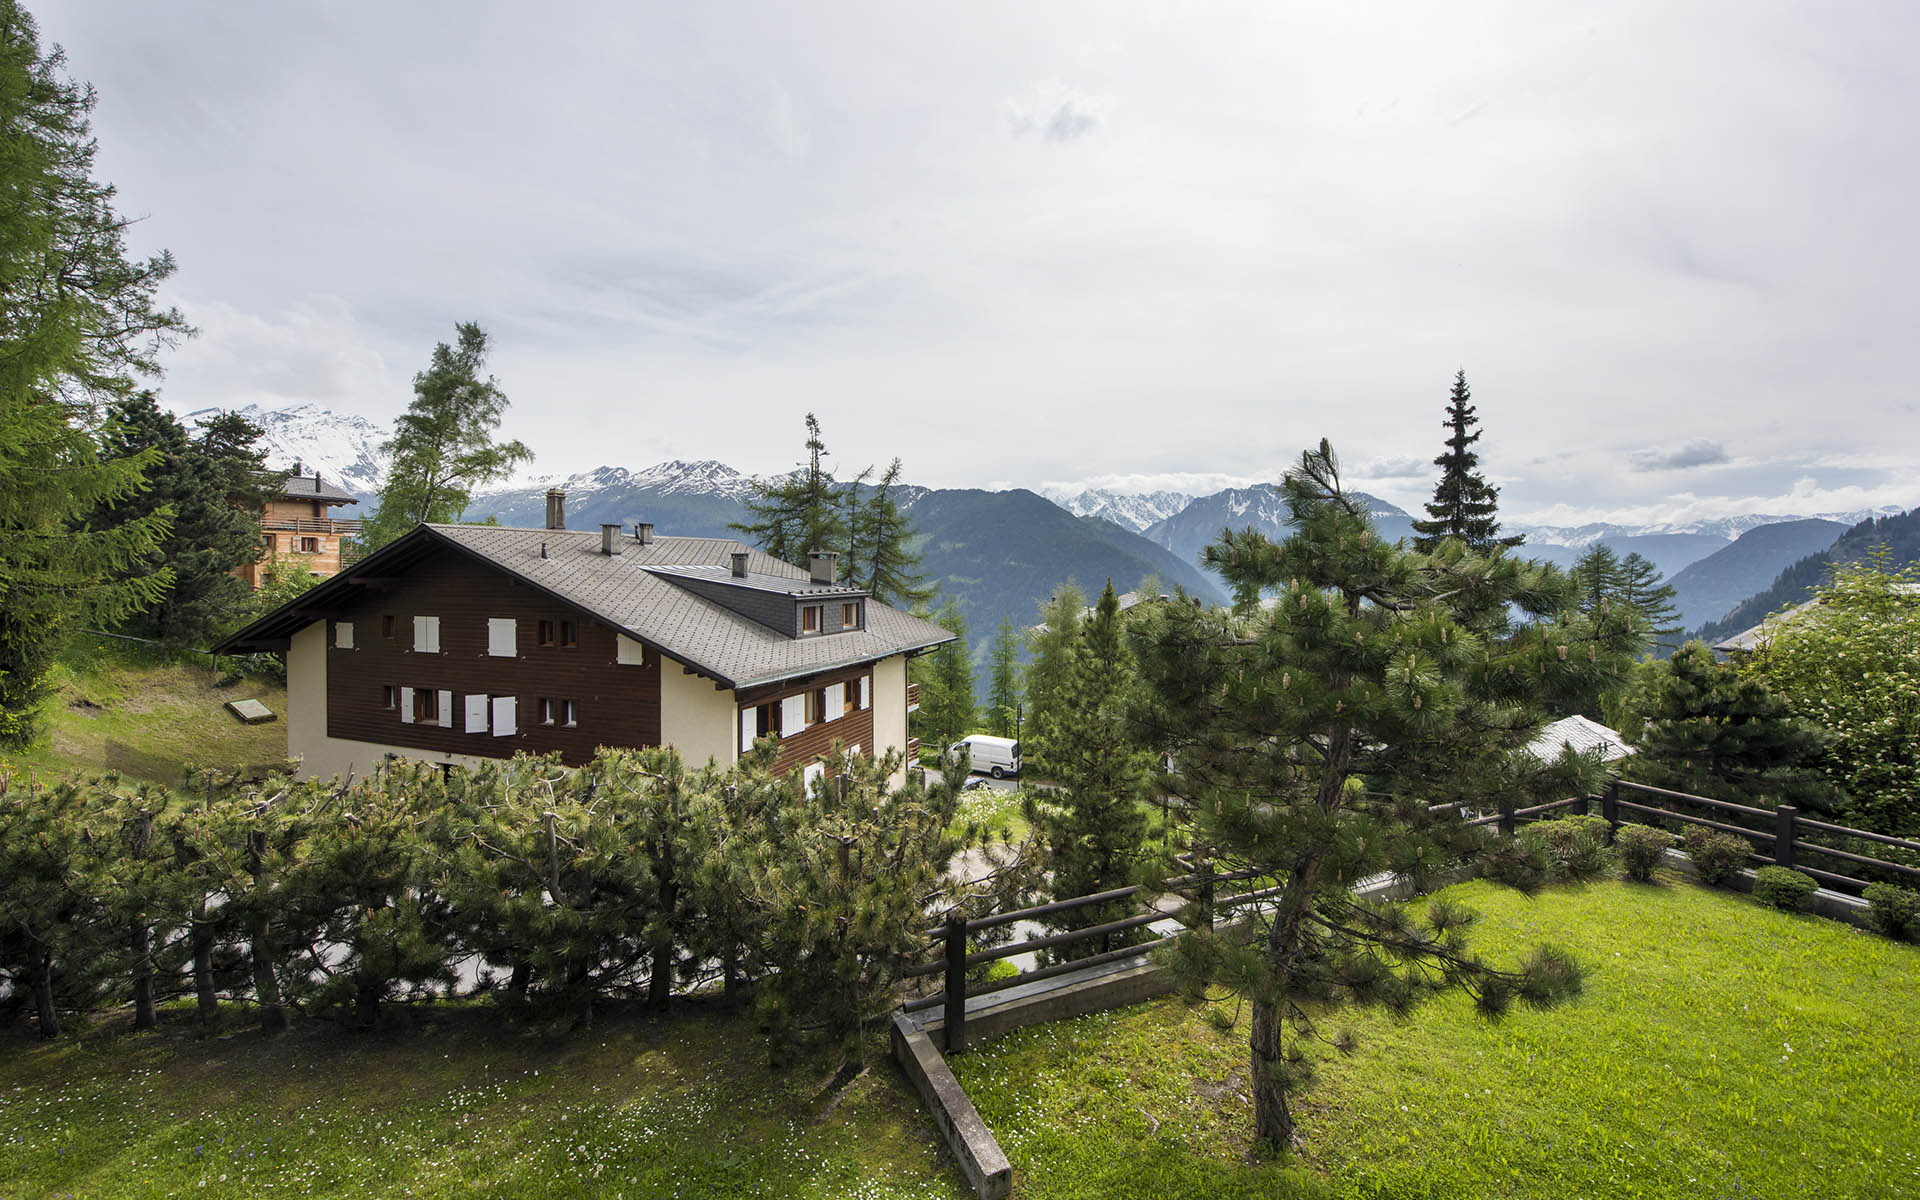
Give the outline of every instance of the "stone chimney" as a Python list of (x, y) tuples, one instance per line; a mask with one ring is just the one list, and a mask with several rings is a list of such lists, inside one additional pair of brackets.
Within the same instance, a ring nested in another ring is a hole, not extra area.
[(835, 585), (838, 552), (827, 552), (815, 551), (810, 554), (810, 581), (816, 584)]
[(643, 546), (653, 544), (653, 523), (635, 523), (635, 539)]
[(602, 545), (602, 554), (612, 556), (620, 554), (619, 536), (621, 528), (620, 523), (603, 523), (601, 526), (603, 538)]
[(300, 477), (303, 473), (303, 465), (302, 460), (297, 458), (294, 463), (291, 474), (295, 477)]
[(747, 564), (750, 556), (748, 552), (742, 551), (736, 551), (731, 554), (732, 566), (732, 576), (739, 578), (744, 578), (748, 575)]
[(546, 528), (550, 530), (562, 530), (566, 529), (565, 516), (565, 492), (557, 488), (548, 490), (546, 497), (547, 502), (546, 513)]

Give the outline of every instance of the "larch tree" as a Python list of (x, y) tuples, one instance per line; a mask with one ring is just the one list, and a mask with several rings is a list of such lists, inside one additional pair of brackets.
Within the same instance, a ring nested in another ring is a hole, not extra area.
[(796, 470), (769, 482), (756, 481), (754, 495), (745, 502), (749, 520), (730, 525), (771, 557), (803, 566), (811, 552), (841, 551), (848, 541), (849, 526), (832, 472), (824, 463), (827, 452), (815, 414), (806, 413), (806, 460)]
[(1523, 749), (1543, 723), (1542, 682), (1610, 667), (1629, 652), (1630, 623), (1581, 615), (1564, 574), (1552, 566), (1469, 549), (1463, 540), (1446, 538), (1428, 555), (1383, 541), (1341, 481), (1331, 447), (1324, 441), (1284, 477), (1283, 490), (1295, 533), (1280, 545), (1251, 530), (1228, 534), (1205, 552), (1205, 561), (1232, 584), (1274, 594), (1273, 604), (1230, 612), (1160, 604), (1131, 623), (1131, 638), (1145, 683), (1142, 740), (1171, 755), (1170, 789), (1192, 806), (1196, 847), (1225, 872), (1245, 868), (1278, 879), (1277, 894), (1234, 910), (1236, 919), (1181, 935), (1173, 963), (1193, 998), (1244, 997), (1250, 1012), (1249, 1057), (1256, 1137), (1279, 1150), (1296, 1140), (1293, 1100), (1313, 1075), (1315, 1039), (1346, 1047), (1350, 1037), (1322, 1035), (1343, 1002), (1375, 1003), (1402, 1012), (1430, 993), (1465, 988), (1489, 1016), (1516, 1002), (1551, 1006), (1577, 992), (1582, 972), (1564, 953), (1543, 945), (1508, 969), (1474, 956), (1464, 936), (1471, 917), (1457, 905), (1435, 901), (1423, 910), (1356, 897), (1356, 884), (1387, 871), (1425, 882), (1476, 852), (1480, 837), (1457, 817), (1462, 804), (1505, 809), (1596, 785), (1597, 761), (1570, 756), (1542, 765)]
[(86, 624), (114, 624), (157, 600), (171, 581), (168, 570), (145, 570), (142, 562), (167, 531), (169, 514), (159, 510), (111, 528), (89, 527), (87, 516), (140, 490), (155, 451), (114, 458), (103, 444), (111, 403), (134, 393), (141, 377), (158, 377), (160, 350), (191, 331), (179, 311), (155, 305), (156, 288), (175, 268), (170, 254), (130, 260), (124, 243), (127, 220), (114, 211), (114, 188), (92, 178), (95, 143), (89, 127), (95, 92), (68, 78), (60, 51), (41, 52), (35, 22), (14, 0), (0, 0), (0, 212), (0, 441), (0, 746), (23, 746), (35, 738), (47, 671), (67, 634)]
[(1443, 470), (1432, 500), (1426, 504), (1427, 518), (1413, 520), (1415, 549), (1431, 553), (1442, 538), (1457, 538), (1476, 551), (1518, 546), (1524, 539), (1520, 536), (1499, 537), (1497, 511), (1498, 489), (1487, 483), (1478, 470), (1478, 455), (1472, 448), (1483, 435), (1473, 427), (1479, 423), (1463, 369), (1456, 376), (1443, 425), (1449, 432), (1445, 451), (1433, 461)]
[(456, 521), (470, 504), (473, 488), (508, 477), (517, 465), (532, 460), (533, 454), (522, 442), (494, 440), (509, 401), (493, 376), (483, 374), (491, 340), (477, 322), (458, 323), (455, 344), (439, 343), (434, 348), (428, 368), (413, 377), (414, 400), (396, 422), (394, 433), (381, 449), (392, 456), (392, 464), (376, 510), (364, 526), (360, 541), (366, 550), (377, 549), (420, 524)]
[(847, 540), (845, 582), (850, 586), (862, 588), (884, 603), (908, 609), (930, 601), (935, 592), (919, 570), (921, 559), (914, 546), (915, 532), (912, 522), (901, 512), (895, 496), (903, 464), (896, 457), (875, 484), (865, 482), (872, 472), (864, 472), (847, 489)]
[(1002, 737), (1017, 737), (1021, 726), (1020, 711), (1021, 700), (1019, 650), (1019, 637), (1010, 619), (1004, 618), (990, 645), (988, 662), (989, 694), (986, 718), (989, 732)]

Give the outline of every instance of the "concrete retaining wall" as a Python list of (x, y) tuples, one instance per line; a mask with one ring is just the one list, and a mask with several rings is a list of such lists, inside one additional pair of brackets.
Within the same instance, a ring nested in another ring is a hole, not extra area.
[(1000, 1200), (1011, 1193), (1011, 1169), (1007, 1158), (929, 1036), (918, 1029), (907, 1015), (895, 1012), (891, 1036), (894, 1056), (915, 1086), (975, 1192), (983, 1200)]

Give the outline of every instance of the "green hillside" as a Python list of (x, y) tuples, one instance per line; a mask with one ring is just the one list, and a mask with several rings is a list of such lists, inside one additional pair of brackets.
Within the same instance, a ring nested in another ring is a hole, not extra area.
[(1767, 589), (1749, 598), (1720, 619), (1703, 624), (1691, 636), (1712, 643), (1750, 629), (1770, 615), (1806, 601), (1835, 565), (1865, 560), (1876, 548), (1885, 545), (1893, 568), (1920, 561), (1920, 508), (1901, 515), (1864, 520), (1841, 535), (1827, 550), (1803, 557), (1780, 573)]

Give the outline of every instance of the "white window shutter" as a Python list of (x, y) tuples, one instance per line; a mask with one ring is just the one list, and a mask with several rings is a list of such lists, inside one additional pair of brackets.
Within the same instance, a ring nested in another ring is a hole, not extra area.
[(452, 710), (453, 692), (449, 690), (440, 690), (438, 694), (438, 723), (441, 727), (452, 728), (454, 724)]
[(757, 727), (757, 708), (749, 707), (740, 711), (740, 733), (739, 750), (744, 753), (751, 749), (754, 741)]
[(795, 695), (781, 700), (781, 715), (782, 737), (792, 736), (805, 728), (805, 695)]
[(414, 651), (424, 653), (439, 653), (440, 618), (436, 616), (415, 616), (414, 621)]
[(498, 696), (492, 698), (492, 732), (495, 737), (515, 735), (516, 731), (516, 696)]
[(827, 721), (837, 720), (844, 715), (844, 693), (845, 689), (843, 684), (834, 684), (829, 686), (825, 690), (823, 719)]
[(410, 724), (414, 723), (414, 688), (403, 686), (400, 690), (400, 714), (402, 722)]
[(489, 701), (485, 694), (468, 694), (465, 699), (464, 733), (483, 733), (487, 731), (488, 725)]
[(813, 762), (805, 766), (803, 770), (803, 781), (807, 792), (811, 794), (814, 782), (825, 778), (825, 764), (821, 762)]
[(517, 621), (513, 618), (488, 618), (489, 656), (514, 657), (517, 652)]
[(860, 701), (859, 708), (864, 711), (871, 708), (872, 696), (872, 675), (860, 677)]
[(336, 648), (349, 649), (354, 648), (354, 627), (352, 621), (340, 621), (335, 623), (335, 644)]

